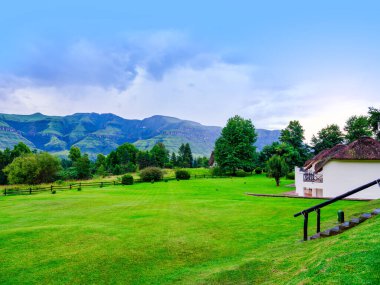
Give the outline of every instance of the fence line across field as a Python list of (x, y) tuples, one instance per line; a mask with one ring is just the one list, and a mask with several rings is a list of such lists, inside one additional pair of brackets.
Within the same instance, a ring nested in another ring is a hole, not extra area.
[[(62, 191), (67, 190), (77, 190), (83, 187), (97, 187), (102, 188), (108, 186), (115, 185), (124, 185), (118, 181), (102, 181), (100, 182), (82, 182), (72, 183), (66, 186), (60, 185), (53, 185), (41, 187), (16, 188), (6, 188), (2, 191), (4, 196), (17, 195), (29, 195), (38, 193), (43, 192), (49, 192), (47, 191), (53, 192), (53, 190), (58, 190)], [(195, 179), (208, 178), (224, 178), (228, 176), (217, 176), (202, 174), (197, 174), (195, 175), (191, 175), (191, 178)], [(175, 176), (162, 179), (167, 181), (170, 180), (176, 180)], [(133, 183), (139, 183), (144, 182), (140, 179), (135, 179)]]

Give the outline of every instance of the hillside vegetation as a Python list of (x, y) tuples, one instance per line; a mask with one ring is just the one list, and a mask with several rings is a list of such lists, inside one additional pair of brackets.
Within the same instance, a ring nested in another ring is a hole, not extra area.
[[(284, 186), (292, 181), (286, 181), (278, 188), (273, 180), (260, 175), (245, 178), (203, 179), (136, 184), (131, 186), (115, 186), (103, 188), (85, 188), (80, 191), (63, 191), (54, 195), (46, 193), (28, 196), (0, 197), (0, 257), (2, 264), (0, 284), (60, 284), (64, 283), (77, 284), (379, 284), (380, 220), (376, 217), (338, 236), (307, 242), (300, 242), (302, 235), (302, 218), (293, 218), (294, 213), (319, 202), (321, 200), (254, 197), (245, 195), (246, 192), (265, 193), (281, 193), (290, 190)], [(337, 209), (344, 209), (347, 217), (380, 207), (380, 201), (366, 202), (342, 201), (325, 208), (322, 214), (322, 228), (335, 223)], [(314, 229), (315, 224), (312, 217), (310, 229)]]

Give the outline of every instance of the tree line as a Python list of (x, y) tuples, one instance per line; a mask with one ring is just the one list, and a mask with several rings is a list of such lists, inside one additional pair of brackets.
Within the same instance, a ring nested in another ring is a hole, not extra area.
[(277, 185), (279, 185), (279, 178), (294, 170), (295, 165), (301, 167), (307, 160), (321, 151), (332, 147), (341, 143), (349, 143), (358, 139), (364, 136), (370, 136), (380, 140), (380, 134), (379, 127), (380, 121), (380, 110), (373, 107), (369, 107), (368, 116), (351, 116), (346, 122), (344, 128), (344, 132), (340, 130), (339, 126), (335, 124), (329, 125), (322, 129), (315, 135), (311, 138), (311, 145), (305, 144), (304, 129), (298, 120), (290, 121), (286, 128), (281, 130), (279, 141), (266, 146), (259, 152), (256, 151), (255, 143), (257, 138), (257, 134), (254, 126), (250, 120), (246, 120), (238, 116), (229, 119), (226, 125), (222, 130), (220, 138), (216, 141), (214, 153), (217, 166), (223, 172), (228, 174), (235, 175), (238, 170), (242, 170), (246, 172), (251, 172), (255, 169), (262, 169), (267, 171), (268, 175), (275, 178)]
[(60, 159), (57, 157), (46, 152), (42, 152), (32, 151), (25, 143), (19, 142), (12, 150), (8, 148), (3, 151), (0, 150), (0, 185), (8, 184), (30, 184), (49, 183), (58, 180), (65, 180), (88, 179), (94, 176), (119, 175), (143, 169), (149, 167), (172, 168), (208, 167), (208, 157), (193, 157), (190, 145), (186, 143), (180, 146), (177, 153), (169, 153), (164, 144), (160, 142), (155, 145), (151, 150), (147, 151), (138, 150), (135, 146), (129, 143), (125, 143), (121, 145), (107, 155), (98, 154), (95, 161), (91, 161), (87, 153), (83, 153), (76, 145), (71, 147), (67, 158)]

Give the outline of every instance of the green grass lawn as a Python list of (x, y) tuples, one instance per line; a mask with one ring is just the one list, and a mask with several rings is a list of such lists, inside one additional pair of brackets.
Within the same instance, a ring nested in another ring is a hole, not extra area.
[[(276, 187), (273, 180), (260, 175), (244, 178), (200, 179), (154, 183), (141, 183), (130, 186), (112, 186), (104, 188), (85, 188), (81, 191), (66, 191), (55, 194), (45, 193), (28, 196), (18, 196), (0, 197), (0, 284), (170, 284), (174, 283), (183, 284), (379, 284), (380, 224), (380, 217), (372, 218), (359, 226), (338, 236), (309, 242), (301, 242), (303, 217), (293, 218), (294, 213), (321, 202), (321, 200), (257, 197), (244, 195), (246, 192), (263, 193), (282, 193), (292, 189), (283, 186), (293, 181), (283, 181), (281, 187)], [(380, 201), (367, 202), (341, 201), (322, 209), (322, 229), (335, 223), (337, 209), (344, 209), (347, 216), (353, 215), (380, 207)], [(310, 232), (314, 231), (315, 224), (314, 215), (310, 215)]]

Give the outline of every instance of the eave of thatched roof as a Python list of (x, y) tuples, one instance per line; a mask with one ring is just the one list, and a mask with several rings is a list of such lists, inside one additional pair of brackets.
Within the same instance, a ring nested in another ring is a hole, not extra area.
[(308, 170), (313, 164), (315, 172), (320, 172), (327, 163), (331, 160), (380, 160), (380, 142), (377, 141), (369, 137), (363, 137), (347, 145), (340, 144), (335, 146), (331, 149), (325, 150), (320, 153), (307, 163)]

